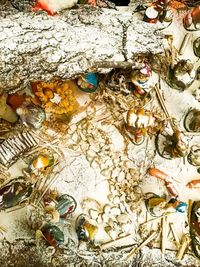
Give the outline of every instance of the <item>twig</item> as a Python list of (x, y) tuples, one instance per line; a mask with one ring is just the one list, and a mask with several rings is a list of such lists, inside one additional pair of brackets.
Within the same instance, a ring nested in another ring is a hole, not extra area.
[(174, 124), (173, 120), (172, 120), (170, 115), (167, 109), (163, 98), (160, 92), (160, 88), (159, 90), (157, 83), (154, 87), (157, 96), (160, 104), (164, 112), (167, 119), (168, 119), (172, 129), (174, 131), (176, 130), (176, 126)]
[(146, 225), (147, 224), (158, 220), (168, 216), (174, 212), (170, 212), (165, 214), (164, 214), (160, 216), (150, 220), (140, 224), (140, 226)]
[(162, 219), (162, 228), (161, 237), (162, 235), (161, 242), (161, 251), (163, 255), (165, 252), (166, 246), (167, 232), (168, 224), (167, 220), (167, 216), (164, 216)]
[(138, 252), (139, 252), (139, 250), (145, 246), (156, 237), (158, 233), (154, 231), (140, 246), (136, 248), (134, 247), (124, 259), (124, 260), (128, 260), (131, 256)]
[(189, 199), (188, 202), (188, 224), (190, 225), (191, 218), (191, 214), (193, 202), (192, 199)]
[(181, 260), (183, 258), (185, 251), (189, 245), (190, 241), (190, 239), (188, 235), (186, 234), (185, 234), (182, 239), (181, 245), (178, 252), (176, 256), (178, 260)]
[(172, 232), (173, 236), (175, 240), (176, 247), (179, 248), (180, 244), (180, 241), (178, 237), (174, 227), (174, 223), (170, 222), (172, 223), (169, 223), (170, 228)]
[(101, 245), (101, 249), (104, 250), (102, 249), (106, 249), (108, 248), (117, 246), (118, 244), (124, 241), (126, 241), (130, 239), (131, 235), (130, 233), (129, 235), (128, 235), (124, 237), (118, 238), (118, 239), (107, 242)]

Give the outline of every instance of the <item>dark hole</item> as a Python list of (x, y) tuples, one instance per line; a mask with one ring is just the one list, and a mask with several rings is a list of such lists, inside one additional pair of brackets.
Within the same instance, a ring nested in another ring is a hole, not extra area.
[(128, 6), (130, 2), (130, 0), (110, 0), (110, 2), (112, 2), (117, 6)]

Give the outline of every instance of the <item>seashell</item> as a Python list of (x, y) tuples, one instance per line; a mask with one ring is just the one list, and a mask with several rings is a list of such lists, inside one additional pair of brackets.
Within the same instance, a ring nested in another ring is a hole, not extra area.
[(120, 204), (120, 197), (119, 196), (115, 196), (113, 199), (113, 204), (117, 205)]
[(102, 221), (103, 223), (107, 223), (109, 221), (109, 217), (108, 214), (104, 214), (106, 213), (102, 214)]
[(103, 209), (105, 214), (109, 214), (112, 207), (111, 205), (107, 204), (106, 204)]
[(49, 224), (47, 224), (41, 228), (42, 233), (47, 243), (51, 246), (55, 247), (64, 243), (64, 235), (63, 233), (57, 226)]
[(123, 181), (124, 181), (125, 177), (125, 173), (122, 171), (121, 171), (117, 178), (117, 182), (119, 182), (119, 183)]
[(120, 224), (124, 224), (130, 221), (129, 216), (126, 214), (121, 214), (117, 216), (117, 220)]
[(101, 224), (103, 222), (102, 218), (102, 214), (99, 214), (97, 219), (96, 220), (98, 224)]
[(189, 87), (194, 81), (196, 76), (196, 72), (194, 69), (194, 65), (188, 60), (181, 60), (173, 67), (174, 68), (169, 70), (169, 82), (171, 87), (176, 89), (179, 90), (183, 91)]
[(94, 241), (95, 236), (98, 230), (97, 226), (96, 226), (92, 224), (91, 223), (87, 215), (83, 214), (80, 214), (77, 219), (76, 222), (75, 229), (76, 227), (76, 232), (78, 236), (78, 239), (87, 242)]
[(190, 153), (189, 153), (187, 158), (189, 163), (194, 166), (200, 166), (200, 146), (196, 145), (195, 145), (191, 147)]
[(98, 211), (93, 209), (90, 209), (88, 212), (91, 218), (92, 219), (96, 220), (98, 217)]
[(130, 232), (131, 228), (131, 224), (125, 223), (121, 225), (121, 228), (123, 232), (128, 233)]
[(190, 131), (195, 132), (200, 132), (200, 110), (195, 109), (191, 109), (186, 115), (184, 121), (184, 126), (187, 131), (192, 132)]
[(200, 58), (200, 37), (199, 37), (194, 41), (193, 46), (193, 50), (195, 55)]
[(116, 207), (112, 207), (110, 211), (110, 214), (114, 216), (120, 215), (121, 213), (120, 209)]
[(46, 115), (44, 111), (41, 107), (35, 105), (29, 104), (22, 104), (21, 106), (16, 109), (16, 113), (19, 115), (22, 122), (25, 126), (32, 127), (36, 129), (37, 129), (41, 128), (42, 124), (46, 119)]
[(200, 226), (199, 221), (200, 223), (200, 201), (196, 201), (198, 202), (194, 202), (191, 209), (190, 220), (190, 233), (192, 248), (193, 251), (197, 258), (198, 257), (200, 260)]
[(75, 210), (77, 206), (77, 204), (74, 198), (71, 196), (67, 194), (64, 194), (62, 195), (58, 198), (57, 203), (55, 207), (55, 209), (59, 212), (60, 216), (60, 218), (66, 218), (67, 215), (70, 214), (75, 211)]
[(19, 177), (13, 180), (12, 180), (0, 188), (0, 210), (4, 210), (5, 209), (10, 208), (19, 204), (28, 199), (32, 193), (33, 187), (33, 185), (31, 184), (27, 184), (24, 177)]

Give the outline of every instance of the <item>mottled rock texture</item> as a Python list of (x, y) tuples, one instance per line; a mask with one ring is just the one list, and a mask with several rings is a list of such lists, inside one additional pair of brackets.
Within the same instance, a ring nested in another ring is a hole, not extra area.
[(107, 9), (103, 9), (79, 6), (80, 7), (70, 10), (65, 10), (61, 14), (54, 16), (49, 16), (44, 12), (39, 12), (35, 13), (30, 11), (24, 12), (20, 12), (11, 7), (0, 11), (0, 52), (0, 91), (5, 91), (26, 87), (30, 80), (48, 80), (55, 77), (59, 77), (64, 79), (74, 77), (78, 74), (93, 70), (98, 71), (108, 69), (116, 65), (119, 67), (127, 62), (134, 64), (134, 57), (139, 54), (150, 53), (159, 53), (163, 51), (162, 37), (156, 31), (156, 26), (138, 20), (136, 15), (132, 13), (131, 9), (127, 12), (122, 12), (115, 10)]

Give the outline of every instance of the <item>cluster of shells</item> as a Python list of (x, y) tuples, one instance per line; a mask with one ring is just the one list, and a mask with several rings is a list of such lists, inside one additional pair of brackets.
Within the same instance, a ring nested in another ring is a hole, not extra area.
[(138, 185), (139, 179), (139, 175), (133, 163), (128, 157), (125, 151), (114, 151), (112, 140), (104, 130), (87, 117), (79, 122), (71, 125), (65, 138), (69, 144), (68, 143), (68, 148), (78, 151), (85, 156), (91, 167), (105, 177), (109, 184), (108, 204), (103, 206), (95, 204), (95, 200), (93, 200), (93, 204), (88, 206), (88, 200), (83, 200), (82, 206), (85, 214), (86, 212), (92, 220), (99, 225), (103, 225), (106, 232), (112, 239), (126, 235), (132, 231), (131, 226), (132, 226), (131, 215), (138, 206), (138, 205), (142, 199), (142, 193), (140, 188)]

